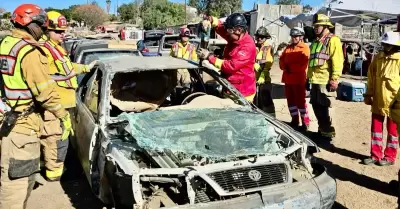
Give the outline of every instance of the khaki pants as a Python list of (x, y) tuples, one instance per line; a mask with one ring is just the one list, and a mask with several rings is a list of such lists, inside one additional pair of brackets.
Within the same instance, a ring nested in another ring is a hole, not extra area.
[(63, 171), (65, 158), (67, 153), (68, 147), (68, 140), (61, 141), (62, 130), (60, 122), (55, 116), (48, 112), (45, 112), (44, 119), (43, 127), (41, 131), (41, 138), (40, 142), (42, 146), (42, 152), (44, 157), (46, 172), (46, 177), (52, 180), (56, 179), (61, 177)]
[(39, 171), (40, 157), (40, 147), (39, 138), (35, 135), (27, 135), (11, 132), (9, 136), (1, 138), (1, 175), (0, 179), (1, 183), (0, 190), (0, 209), (21, 209), (26, 207), (26, 204), (34, 185), (34, 175)]
[(313, 83), (311, 87), (310, 98), (310, 102), (312, 105), (314, 113), (318, 121), (318, 129), (321, 133), (323, 135), (328, 137), (332, 137), (336, 136), (335, 129), (332, 124), (332, 116), (329, 109), (332, 108), (332, 100), (335, 96), (337, 92), (328, 92), (326, 85), (314, 84)]

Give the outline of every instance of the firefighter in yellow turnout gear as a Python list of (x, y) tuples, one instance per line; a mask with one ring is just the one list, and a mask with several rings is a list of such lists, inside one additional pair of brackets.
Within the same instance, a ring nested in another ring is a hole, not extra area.
[(318, 129), (322, 136), (328, 139), (334, 138), (336, 134), (335, 129), (332, 124), (332, 119), (329, 110), (332, 106), (330, 98), (335, 96), (338, 85), (338, 81), (342, 73), (344, 58), (340, 39), (329, 31), (329, 28), (334, 28), (328, 16), (321, 14), (315, 14), (313, 20), (314, 30), (318, 38), (311, 44), (310, 51), (309, 66), (307, 74), (308, 81), (307, 84), (308, 89), (311, 83), (310, 101), (317, 119), (319, 128)]
[(255, 36), (256, 38), (256, 45), (257, 49), (256, 62), (254, 68), (256, 73), (257, 89), (258, 87), (257, 95), (254, 100), (254, 103), (261, 109), (265, 112), (270, 114), (275, 117), (275, 108), (272, 97), (272, 86), (270, 72), (272, 65), (273, 65), (272, 46), (269, 40), (271, 37), (266, 27), (260, 27), (256, 32)]
[[(190, 34), (190, 30), (187, 28), (181, 28), (179, 36), (180, 36), (181, 40), (178, 42), (174, 43), (171, 49), (170, 56), (178, 58), (181, 58), (194, 61), (198, 61), (198, 59), (196, 51), (196, 46), (190, 43), (189, 42)], [(178, 80), (181, 85), (187, 84), (190, 83), (190, 77), (189, 72), (185, 69), (179, 69), (178, 72)]]
[[(49, 22), (48, 33), (40, 41), (43, 51), (47, 54), (49, 70), (48, 74), (57, 83), (56, 90), (61, 97), (61, 105), (68, 110), (76, 106), (75, 90), (78, 86), (77, 77), (78, 74), (89, 72), (91, 68), (95, 65), (95, 61), (89, 65), (84, 65), (71, 62), (65, 50), (59, 45), (63, 41), (67, 25), (66, 18), (58, 12), (50, 11), (48, 13)], [(49, 181), (56, 181), (60, 179), (64, 169), (64, 163), (69, 143), (67, 139), (62, 139), (60, 125), (60, 121), (50, 112), (46, 110), (42, 116), (44, 121), (41, 138), (42, 152), (44, 156), (46, 171), (46, 176)]]
[(62, 135), (68, 137), (71, 127), (71, 121), (68, 112), (64, 109), (60, 103), (60, 97), (55, 90), (55, 82), (49, 76), (47, 72), (47, 59), (37, 42), (40, 38), (46, 28), (48, 23), (45, 11), (36, 5), (30, 4), (23, 4), (16, 8), (11, 18), (10, 18), (15, 28), (10, 35), (4, 38), (0, 44), (1, 96), (2, 101), (0, 101), (1, 123), (0, 133), (1, 137), (1, 144), (0, 149), (1, 154), (0, 197), (0, 209), (19, 208), (26, 208), (27, 201), (33, 188), (35, 181), (35, 176), (39, 175), (40, 151), (40, 141), (39, 136), (42, 123), (39, 112), (43, 109), (51, 112), (61, 123), (63, 128)]

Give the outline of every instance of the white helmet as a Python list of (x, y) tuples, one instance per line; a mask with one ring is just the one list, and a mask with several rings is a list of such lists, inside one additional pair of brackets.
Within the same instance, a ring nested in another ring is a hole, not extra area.
[(382, 36), (380, 41), (382, 42), (380, 43), (383, 43), (396, 46), (400, 46), (400, 33), (398, 32), (388, 31), (390, 32), (387, 32)]

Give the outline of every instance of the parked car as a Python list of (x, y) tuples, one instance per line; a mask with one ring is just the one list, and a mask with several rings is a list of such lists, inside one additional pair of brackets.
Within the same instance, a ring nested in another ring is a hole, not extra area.
[[(158, 49), (158, 52), (159, 56), (169, 56), (170, 52), (171, 49), (174, 43), (180, 40), (180, 39), (179, 35), (175, 34), (176, 35), (166, 35), (162, 37), (160, 45)], [(189, 38), (191, 39), (195, 39), (196, 37), (197, 36), (193, 35)]]
[[(336, 198), (336, 181), (327, 174), (325, 167), (310, 160), (313, 152), (320, 151), (311, 140), (263, 112), (249, 102), (232, 86), (215, 71), (185, 60), (169, 57), (121, 57), (100, 62), (94, 70), (86, 75), (77, 91), (77, 105), (75, 113), (71, 115), (75, 134), (71, 139), (71, 143), (76, 152), (94, 194), (105, 203), (117, 208), (157, 208), (161, 207), (179, 209), (186, 208), (216, 208), (220, 209), (237, 208), (283, 208), (296, 206), (296, 208), (331, 208)], [(201, 74), (211, 76), (232, 96), (233, 100), (221, 98), (220, 91), (209, 92), (202, 81)], [(190, 85), (181, 85), (177, 80), (178, 69), (187, 69), (190, 77)]]
[(157, 53), (162, 37), (165, 35), (165, 32), (161, 30), (149, 30), (144, 33), (144, 37), (143, 41), (149, 51), (147, 51), (152, 53), (154, 52)]
[[(129, 56), (127, 57), (136, 56), (142, 56), (142, 55), (138, 50), (134, 49), (127, 49), (105, 48), (96, 48), (94, 49), (86, 49), (81, 51), (77, 56), (75, 60), (76, 63), (83, 64), (90, 64), (92, 61), (97, 60), (103, 61), (105, 60), (112, 59), (118, 57)], [(85, 74), (81, 74), (77, 76), (78, 80), (78, 83), (80, 83)]]
[[(209, 42), (208, 46), (208, 50), (218, 57), (222, 57), (223, 53), (224, 50), (226, 45), (227, 45), (227, 41), (223, 39), (210, 39)], [(200, 47), (201, 39), (194, 39), (190, 40), (191, 43), (196, 45), (196, 49), (198, 49)]]
[(76, 60), (79, 55), (82, 51), (87, 49), (104, 48), (108, 48), (108, 42), (105, 40), (95, 40), (87, 39), (83, 39), (73, 43), (72, 48), (71, 46), (70, 58), (72, 62), (76, 62)]

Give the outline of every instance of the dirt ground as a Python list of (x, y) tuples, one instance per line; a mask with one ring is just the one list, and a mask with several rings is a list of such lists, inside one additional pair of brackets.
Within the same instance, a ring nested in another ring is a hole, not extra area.
[[(309, 105), (309, 109), (311, 120), (311, 131), (308, 135), (320, 146), (321, 152), (316, 155), (316, 160), (323, 164), (328, 168), (328, 172), (337, 179), (337, 200), (334, 209), (341, 209), (345, 208), (356, 209), (376, 208), (383, 209), (390, 209), (397, 208), (397, 201), (396, 188), (390, 182), (397, 179), (397, 172), (399, 169), (399, 163), (391, 167), (367, 166), (360, 164), (360, 159), (368, 156), (370, 149), (370, 108), (361, 102), (347, 102), (336, 100), (333, 105), (333, 119), (337, 132), (337, 136), (332, 143), (324, 143), (315, 138), (313, 132), (317, 132), (317, 126), (315, 117), (312, 111), (311, 105)], [(49, 183), (34, 190), (28, 203), (28, 209), (34, 209), (38, 208), (47, 209), (67, 209), (71, 208), (86, 209), (98, 209), (103, 207), (98, 200), (92, 195), (86, 179), (83, 175), (73, 175), (65, 177), (61, 182)], [(278, 119), (289, 122), (290, 117), (284, 96), (284, 86), (280, 83), (281, 77), (281, 71), (275, 65), (272, 71), (272, 77), (274, 84), (274, 100), (276, 107)]]

